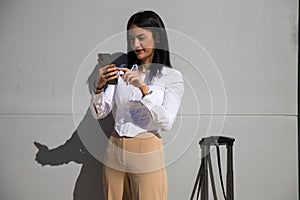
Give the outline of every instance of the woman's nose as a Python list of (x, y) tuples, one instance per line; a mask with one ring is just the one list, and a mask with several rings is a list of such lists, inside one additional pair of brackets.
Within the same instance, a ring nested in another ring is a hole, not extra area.
[(134, 44), (135, 49), (139, 48), (140, 46), (140, 41), (136, 38), (135, 37)]

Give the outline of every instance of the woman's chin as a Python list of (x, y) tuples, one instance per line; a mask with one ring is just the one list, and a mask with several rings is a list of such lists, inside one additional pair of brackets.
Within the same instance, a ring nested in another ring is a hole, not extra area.
[(144, 58), (144, 56), (140, 54), (139, 54), (137, 55), (136, 55), (139, 60), (143, 60)]

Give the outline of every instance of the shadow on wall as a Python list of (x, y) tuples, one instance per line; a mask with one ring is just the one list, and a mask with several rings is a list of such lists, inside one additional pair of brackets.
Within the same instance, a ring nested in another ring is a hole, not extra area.
[[(92, 116), (89, 109), (88, 109), (82, 121), (72, 135), (64, 144), (50, 150), (46, 145), (36, 142), (33, 144), (37, 147), (38, 151), (36, 155), (36, 161), (43, 166), (47, 165), (56, 166), (66, 164), (72, 161), (82, 165), (80, 173), (76, 181), (73, 194), (73, 200), (104, 200), (103, 191), (102, 170), (103, 164), (90, 153), (88, 149), (84, 145), (85, 141), (82, 141), (82, 137), (80, 137), (83, 133), (85, 138), (91, 137), (87, 139), (92, 141), (94, 137), (98, 139), (92, 143), (97, 145), (97, 152), (100, 156), (104, 155), (107, 139), (112, 132), (114, 123), (113, 113), (110, 113), (106, 118), (98, 120), (98, 124)], [(88, 78), (89, 90), (91, 94), (94, 90), (95, 83), (98, 75), (98, 64)], [(113, 55), (114, 63), (119, 64), (126, 62), (126, 54), (117, 53)]]

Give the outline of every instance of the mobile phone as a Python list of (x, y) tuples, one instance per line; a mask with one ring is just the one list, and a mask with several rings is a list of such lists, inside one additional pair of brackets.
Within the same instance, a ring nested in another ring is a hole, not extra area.
[[(112, 64), (113, 60), (112, 59), (112, 55), (108, 53), (98, 53), (98, 59), (100, 67), (103, 67), (107, 65)], [(107, 84), (116, 85), (118, 83), (118, 79), (117, 78), (112, 80), (111, 80), (107, 82)]]

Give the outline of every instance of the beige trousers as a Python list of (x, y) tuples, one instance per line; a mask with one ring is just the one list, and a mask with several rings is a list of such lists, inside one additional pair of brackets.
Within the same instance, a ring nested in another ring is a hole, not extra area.
[(148, 132), (139, 134), (138, 136), (132, 138), (126, 137), (121, 137), (114, 131), (109, 140), (103, 169), (104, 187), (104, 195), (106, 200), (167, 200), (167, 179), (166, 170), (164, 166), (164, 157), (162, 139), (154, 133)]

